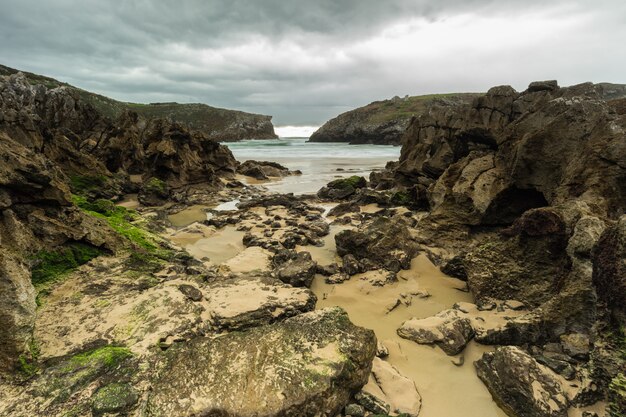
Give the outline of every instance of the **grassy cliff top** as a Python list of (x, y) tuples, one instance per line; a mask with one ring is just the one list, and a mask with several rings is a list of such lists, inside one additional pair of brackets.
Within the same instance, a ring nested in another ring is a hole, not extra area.
[[(261, 115), (213, 107), (208, 105), (199, 103), (183, 104), (174, 102), (142, 104), (118, 101), (105, 96), (90, 92), (52, 78), (28, 72), (21, 71), (30, 83), (34, 85), (43, 85), (50, 89), (63, 86), (73, 90), (80, 98), (94, 107), (102, 114), (113, 119), (118, 117), (124, 110), (132, 110), (147, 118), (168, 118), (187, 125), (191, 128), (200, 129), (219, 130), (239, 120), (258, 121), (265, 119), (269, 120), (270, 116)], [(20, 71), (0, 64), (0, 75), (8, 76)]]
[(450, 100), (468, 102), (478, 96), (482, 95), (482, 93), (450, 93), (446, 94), (435, 94), (416, 96), (407, 96), (403, 98), (397, 97), (388, 100), (376, 101), (362, 107), (352, 110), (352, 112), (360, 112), (366, 114), (366, 121), (370, 123), (378, 124), (405, 118), (409, 118), (424, 111), (428, 105), (438, 100)]

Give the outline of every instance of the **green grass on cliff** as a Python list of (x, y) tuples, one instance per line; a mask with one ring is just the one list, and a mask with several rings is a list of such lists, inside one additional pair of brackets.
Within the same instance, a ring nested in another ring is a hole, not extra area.
[(417, 96), (412, 96), (381, 101), (377, 101), (356, 110), (366, 114), (366, 118), (365, 122), (369, 123), (378, 124), (405, 118), (409, 118), (424, 111), (427, 105), (431, 104), (435, 99), (451, 99), (457, 101), (461, 101), (468, 102), (482, 94), (474, 93), (451, 93), (447, 94), (436, 94)]
[(73, 242), (53, 251), (40, 251), (34, 257), (35, 266), (32, 269), (32, 282), (36, 289), (44, 286), (55, 280), (64, 274), (84, 264), (103, 253), (101, 249), (95, 247), (81, 242)]
[[(193, 129), (204, 130), (208, 132), (219, 131), (236, 122), (240, 118), (260, 120), (267, 116), (226, 109), (218, 108), (199, 103), (188, 104), (184, 103), (154, 103), (146, 104), (123, 102), (81, 89), (48, 77), (28, 72), (22, 71), (31, 85), (43, 85), (50, 89), (62, 86), (69, 88), (84, 101), (90, 104), (100, 113), (107, 117), (114, 119), (118, 117), (126, 110), (132, 110), (147, 118), (167, 118), (184, 124)], [(9, 75), (19, 72), (15, 69), (0, 65), (0, 75)]]

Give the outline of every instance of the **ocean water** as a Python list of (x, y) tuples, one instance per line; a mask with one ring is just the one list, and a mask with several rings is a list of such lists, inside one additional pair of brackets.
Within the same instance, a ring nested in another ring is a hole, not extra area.
[(308, 138), (281, 138), (272, 140), (248, 140), (237, 142), (226, 143), (238, 161), (253, 160), (278, 162), (292, 170), (301, 170), (303, 175), (286, 177), (277, 181), (266, 182), (262, 184), (272, 191), (299, 194), (314, 193), (331, 180), (352, 175), (361, 175), (367, 178), (372, 170), (382, 169), (388, 161), (398, 160), (400, 153), (400, 147), (387, 145), (349, 145), (345, 143), (307, 143)]

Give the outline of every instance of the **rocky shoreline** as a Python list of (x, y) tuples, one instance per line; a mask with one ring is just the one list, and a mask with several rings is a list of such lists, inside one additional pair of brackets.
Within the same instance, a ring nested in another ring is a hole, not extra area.
[[(0, 84), (0, 154), (5, 162), (0, 168), (0, 310), (2, 346), (0, 350), (0, 415), (13, 416), (193, 416), (324, 416), (437, 415), (435, 391), (419, 385), (413, 375), (418, 358), (407, 351), (418, 347), (422, 358), (436, 358), (431, 369), (464, 378), (467, 399), (482, 415), (491, 394), (496, 404), (488, 413), (518, 417), (621, 416), (626, 404), (625, 274), (626, 244), (626, 119), (621, 98), (607, 99), (593, 83), (561, 89), (555, 82), (534, 83), (522, 94), (509, 87), (497, 87), (468, 103), (440, 106), (412, 120), (404, 136), (401, 159), (369, 177), (347, 177), (330, 182), (315, 195), (271, 194), (252, 182), (297, 174), (270, 162), (236, 162), (226, 147), (176, 124), (128, 113), (113, 123), (61, 88), (34, 87), (15, 74)], [(474, 388), (484, 390), (480, 402), (468, 399)]]

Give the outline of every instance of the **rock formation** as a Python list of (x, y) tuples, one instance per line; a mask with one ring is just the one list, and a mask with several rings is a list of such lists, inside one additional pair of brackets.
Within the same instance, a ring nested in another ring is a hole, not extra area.
[[(58, 87), (63, 87), (71, 92), (73, 96), (92, 106), (101, 114), (114, 120), (118, 118), (126, 111), (131, 111), (138, 114), (147, 120), (158, 119), (165, 119), (180, 125), (191, 131), (197, 131), (204, 136), (215, 141), (236, 141), (244, 139), (272, 139), (277, 138), (271, 121), (272, 117), (268, 116), (218, 108), (199, 103), (185, 104), (175, 102), (142, 104), (122, 102), (77, 88), (48, 77), (26, 72), (22, 72), (29, 82), (34, 85), (41, 85), (51, 89)], [(0, 76), (8, 76), (20, 72), (15, 69), (0, 65)]]
[(438, 95), (406, 97), (395, 97), (389, 100), (373, 102), (366, 106), (343, 113), (327, 122), (311, 135), (309, 142), (348, 142), (352, 144), (367, 144), (400, 145), (402, 136), (410, 123), (412, 117), (427, 112), (433, 106), (439, 104), (456, 104), (468, 101), (477, 94), (451, 94), (449, 95)]

